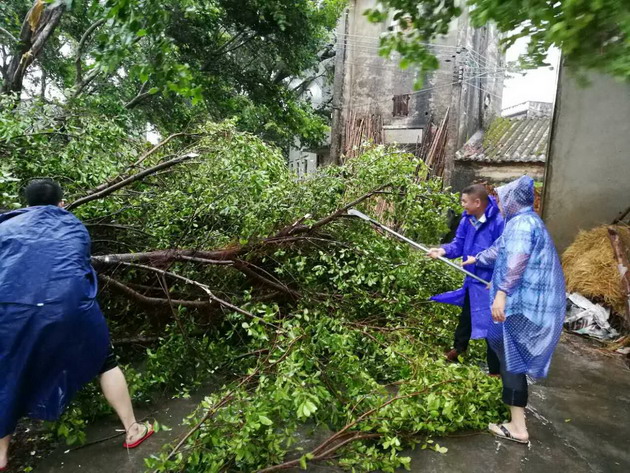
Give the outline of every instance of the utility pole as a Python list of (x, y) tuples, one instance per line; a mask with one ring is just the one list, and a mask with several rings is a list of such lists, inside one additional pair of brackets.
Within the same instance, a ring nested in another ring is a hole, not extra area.
[(325, 165), (335, 164), (336, 165), (340, 164), (340, 158), (342, 150), (342, 136), (344, 128), (344, 113), (343, 109), (344, 97), (344, 91), (346, 68), (345, 60), (346, 56), (346, 40), (348, 32), (348, 8), (346, 8), (341, 18), (337, 28), (337, 34), (335, 64), (335, 71), (333, 87), (332, 112), (331, 137), (330, 154), (329, 159), (324, 162)]

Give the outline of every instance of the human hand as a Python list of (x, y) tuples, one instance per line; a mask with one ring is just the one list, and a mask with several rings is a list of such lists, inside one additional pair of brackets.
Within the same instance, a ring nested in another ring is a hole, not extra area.
[(476, 259), (476, 258), (472, 256), (468, 256), (468, 258), (460, 264), (462, 265), (460, 266), (465, 266), (475, 264), (477, 260)]
[(443, 248), (432, 248), (427, 252), (427, 256), (431, 257), (431, 258), (435, 259), (439, 257), (444, 256), (446, 252)]
[(491, 309), (492, 317), (495, 322), (504, 322), (506, 319), (505, 313), (506, 299), (507, 296), (505, 292), (499, 290), (496, 295)]

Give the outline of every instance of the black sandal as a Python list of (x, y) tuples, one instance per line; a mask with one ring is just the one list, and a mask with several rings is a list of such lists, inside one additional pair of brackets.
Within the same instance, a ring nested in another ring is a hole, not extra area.
[[(509, 430), (503, 424), (499, 425), (495, 424), (489, 424), (488, 430), (496, 437), (503, 439), (509, 440), (521, 444), (529, 444), (529, 440), (520, 439), (513, 436)], [(495, 427), (501, 431), (498, 432), (492, 428)]]

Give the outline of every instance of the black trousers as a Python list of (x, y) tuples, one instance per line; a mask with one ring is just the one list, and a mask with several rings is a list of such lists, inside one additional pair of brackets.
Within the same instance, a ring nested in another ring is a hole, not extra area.
[(502, 370), (501, 374), (503, 386), (502, 397), (503, 402), (509, 406), (522, 407), (526, 407), (528, 400), (528, 388), (526, 375), (522, 373), (509, 373)]
[(108, 371), (118, 366), (118, 359), (116, 355), (115, 354), (113, 345), (110, 345), (110, 348), (106, 359), (103, 366), (100, 371), (98, 375), (103, 374)]
[[(472, 331), (472, 325), (469, 294), (467, 290), (466, 293), (464, 303), (459, 319), (458, 325), (455, 331), (454, 342), (454, 347), (458, 352), (462, 353), (466, 351), (468, 347)], [(486, 356), (489, 372), (491, 374), (500, 374), (500, 363), (498, 358), (486, 340), (487, 350)]]

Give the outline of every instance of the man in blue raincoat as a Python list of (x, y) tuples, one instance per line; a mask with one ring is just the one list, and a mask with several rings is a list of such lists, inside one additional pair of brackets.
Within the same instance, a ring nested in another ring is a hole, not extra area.
[(566, 310), (566, 298), (564, 277), (560, 260), (552, 240), (543, 222), (533, 209), (535, 195), (533, 180), (526, 175), (519, 179), (497, 189), (501, 209), (506, 221), (504, 234), (491, 248), (468, 260), (465, 264), (495, 265), (491, 286), (492, 316), (494, 323), (489, 327), (487, 340), (500, 359), (504, 403), (510, 407), (511, 422), (499, 425), (490, 424), (489, 430), (498, 437), (526, 444), (529, 440), (525, 419), (525, 410), (528, 400), (528, 390), (527, 377), (540, 378), (547, 376), (552, 356), (560, 337)]
[(62, 189), (52, 180), (38, 179), (26, 186), (25, 194), (29, 207), (0, 214), (0, 469), (6, 469), (10, 439), (19, 418), (25, 416), (47, 420), (57, 420), (81, 386), (99, 375), (104, 394), (119, 416), (127, 432), (125, 447), (136, 446), (153, 432), (151, 426), (138, 424), (135, 419), (125, 379), (111, 351), (107, 325), (96, 301), (97, 279), (90, 262), (90, 240), (87, 230), (79, 220), (62, 207)]
[[(504, 222), (494, 198), (488, 195), (485, 187), (481, 184), (475, 184), (463, 189), (461, 196), (461, 203), (465, 210), (462, 216), (453, 241), (438, 248), (431, 249), (428, 254), (430, 257), (444, 256), (451, 259), (460, 258), (466, 259), (470, 256), (474, 256), (492, 246), (503, 232)], [(456, 305), (462, 307), (458, 325), (455, 332), (453, 348), (445, 355), (449, 361), (456, 362), (459, 356), (467, 350), (470, 339), (479, 339), (486, 338), (488, 328), (492, 322), (490, 310), (489, 291), (481, 282), (467, 276), (461, 289), (432, 297), (432, 301)], [(493, 265), (476, 264), (467, 269), (482, 279), (489, 281), (492, 275)], [(488, 368), (491, 375), (499, 375), (499, 361), (489, 345), (487, 351)]]

